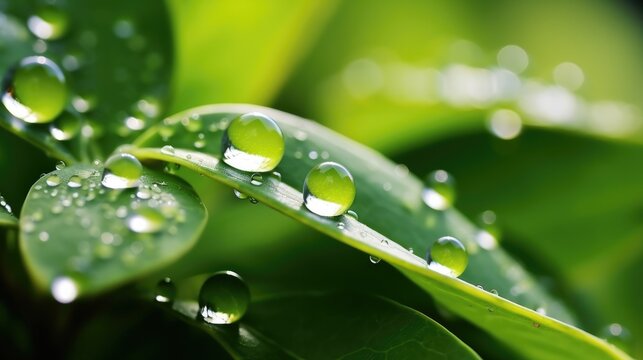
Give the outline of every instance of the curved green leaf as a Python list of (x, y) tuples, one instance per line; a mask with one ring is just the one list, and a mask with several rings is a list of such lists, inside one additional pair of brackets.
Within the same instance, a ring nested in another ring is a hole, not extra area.
[[(29, 271), (37, 284), (43, 287), (51, 287), (55, 279), (66, 277), (75, 281), (78, 294), (95, 293), (123, 283), (173, 261), (190, 249), (198, 237), (207, 220), (207, 211), (190, 186), (176, 177), (150, 170), (144, 170), (138, 189), (112, 190), (101, 186), (102, 167), (79, 164), (58, 170), (44, 176), (35, 183), (29, 193), (23, 207), (20, 222), (20, 239), (22, 253)], [(130, 230), (141, 209), (155, 209), (158, 221), (156, 231), (138, 232)], [(61, 182), (55, 186), (47, 185), (53, 175)]]
[[(12, 51), (0, 52), (0, 72), (5, 73), (9, 67), (25, 56), (39, 54), (50, 58), (60, 66), (65, 73), (70, 94), (68, 108), (71, 112), (78, 110), (91, 127), (87, 127), (75, 139), (64, 143), (56, 140), (49, 134), (48, 125), (30, 125), (11, 117), (1, 105), (0, 125), (42, 148), (54, 157), (71, 163), (78, 158), (101, 158), (101, 147), (110, 151), (135, 136), (141, 126), (149, 126), (159, 118), (164, 110), (161, 105), (167, 102), (170, 72), (166, 71), (172, 64), (172, 45), (168, 14), (163, 3), (154, 0), (136, 1), (117, 0), (88, 2), (80, 0), (57, 2), (55, 6), (68, 21), (68, 29), (61, 39), (44, 41), (37, 38), (26, 29), (27, 19), (44, 6), (22, 1), (10, 1), (5, 9), (9, 21), (1, 26), (11, 27), (12, 31), (0, 31), (0, 43), (7, 37)], [(135, 118), (128, 128), (126, 121), (130, 116)]]
[[(245, 105), (217, 105), (190, 110), (167, 119), (156, 128), (151, 129), (136, 141), (137, 146), (171, 144), (177, 148), (172, 152), (154, 148), (129, 149), (138, 157), (176, 163), (226, 184), (307, 225), (365, 252), (389, 262), (431, 294), (448, 309), (472, 322), (527, 357), (537, 358), (546, 352), (550, 358), (626, 358), (624, 354), (598, 339), (560, 320), (573, 324), (573, 317), (560, 302), (549, 296), (526, 271), (500, 248), (485, 250), (476, 243), (477, 230), (455, 210), (440, 212), (428, 208), (421, 201), (422, 183), (415, 177), (371, 150), (312, 122), (271, 109)], [(251, 185), (251, 174), (240, 172), (219, 161), (221, 131), (231, 118), (250, 111), (260, 111), (274, 118), (286, 135), (286, 153), (277, 170), (281, 172), (283, 181), (273, 176), (264, 176), (263, 185)], [(360, 222), (348, 216), (336, 218), (322, 218), (306, 210), (302, 203), (303, 195), (292, 186), (300, 188), (308, 169), (327, 159), (342, 163), (353, 173), (358, 191), (353, 208), (359, 214)], [(449, 278), (428, 269), (426, 261), (414, 254), (425, 254), (433, 242), (443, 235), (455, 236), (464, 242), (470, 253), (469, 266), (460, 279)], [(194, 151), (194, 141), (208, 139), (201, 150), (207, 153)], [(502, 297), (487, 292), (474, 285), (497, 290)], [(551, 318), (532, 310), (543, 306)], [(515, 340), (515, 333), (520, 333), (520, 341)]]
[(17, 226), (18, 222), (17, 218), (13, 214), (11, 208), (7, 203), (3, 196), (0, 195), (0, 227), (10, 227)]
[(290, 358), (305, 359), (419, 358), (480, 359), (469, 347), (435, 321), (414, 310), (384, 298), (360, 294), (341, 293), (280, 296), (252, 303), (247, 315), (241, 320), (239, 325), (210, 325), (197, 319), (198, 305), (194, 302), (177, 301), (172, 307), (188, 322), (201, 328), (226, 347), (233, 356), (246, 359)]

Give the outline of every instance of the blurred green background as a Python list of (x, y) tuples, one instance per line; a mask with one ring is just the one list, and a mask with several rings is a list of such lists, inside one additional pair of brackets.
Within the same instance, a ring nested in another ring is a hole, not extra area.
[[(459, 186), (456, 207), (474, 221), (486, 209), (495, 211), (502, 234), (502, 245), (578, 312), (582, 328), (596, 334), (609, 323), (620, 323), (632, 332), (633, 355), (643, 358), (643, 316), (640, 305), (640, 279), (643, 274), (643, 40), (642, 8), (634, 1), (439, 1), (226, 1), (184, 0), (128, 2), (99, 0), (83, 2), (70, 0), (53, 3), (68, 12), (71, 28), (65, 38), (51, 43), (45, 53), (61, 61), (71, 49), (96, 57), (73, 78), (77, 89), (95, 94), (100, 105), (88, 115), (105, 129), (129, 114), (129, 105), (148, 95), (158, 100), (162, 110), (149, 121), (198, 105), (237, 102), (266, 105), (315, 120), (343, 134), (380, 151), (422, 177), (438, 167), (453, 173)], [(226, 187), (180, 172), (194, 182), (212, 215), (207, 229), (196, 248), (175, 265), (158, 273), (184, 276), (230, 268), (245, 276), (255, 295), (285, 290), (356, 288), (383, 294), (435, 317), (487, 358), (502, 358), (505, 351), (487, 343), (479, 331), (441, 313), (422, 292), (384, 263), (374, 268), (364, 256), (266, 208), (238, 202)], [(55, 162), (4, 130), (0, 135), (0, 168), (3, 172), (0, 191), (17, 212), (31, 184)], [(25, 27), (28, 17), (48, 2), (0, 0), (0, 66), (4, 72), (11, 63), (34, 51), (37, 42)], [(80, 339), (96, 341), (94, 357), (110, 345), (91, 336), (98, 323), (116, 329), (124, 323), (148, 329), (146, 321), (122, 314), (117, 318), (94, 315), (76, 327)], [(147, 44), (140, 49), (118, 36), (115, 24), (124, 19), (136, 25), (135, 34), (145, 34)], [(100, 34), (95, 50), (72, 47), (88, 27)], [(143, 337), (132, 346), (145, 355), (162, 354), (168, 349), (146, 349)], [(105, 151), (112, 150), (120, 137), (107, 135), (100, 141)], [(158, 64), (151, 75), (138, 77), (139, 64)], [(38, 332), (20, 341), (33, 343), (43, 335)], [(115, 76), (111, 67), (125, 66), (125, 75)], [(17, 301), (5, 293), (7, 310)], [(210, 343), (194, 334), (194, 342)]]

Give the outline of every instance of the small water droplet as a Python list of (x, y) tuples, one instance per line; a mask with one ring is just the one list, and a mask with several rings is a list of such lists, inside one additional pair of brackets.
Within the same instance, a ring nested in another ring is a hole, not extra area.
[(248, 195), (247, 195), (236, 189), (233, 189), (233, 192), (236, 197), (243, 200), (248, 198)]
[(319, 156), (317, 151), (310, 151), (308, 154), (309, 159), (314, 160), (316, 160)]
[(357, 221), (359, 220), (358, 214), (354, 211), (352, 210), (348, 210), (346, 213), (346, 215), (352, 218)]
[(71, 139), (75, 137), (80, 131), (82, 122), (80, 118), (72, 113), (68, 112), (64, 112), (64, 113), (57, 117), (54, 121), (50, 123), (49, 127), (49, 131), (53, 138), (59, 141), (66, 141)]
[(236, 118), (230, 122), (228, 127), (225, 131), (222, 142), (223, 161), (227, 164), (239, 170), (251, 172), (267, 172), (273, 170), (279, 163), (283, 156), (285, 147), (283, 134), (276, 122), (268, 116), (258, 113), (248, 113)]
[(156, 287), (156, 291), (155, 300), (161, 303), (172, 303), (176, 296), (177, 291), (176, 287), (170, 278), (166, 277), (158, 282)]
[(28, 18), (27, 25), (30, 31), (37, 37), (44, 40), (53, 40), (61, 38), (67, 31), (69, 22), (66, 13), (55, 7), (51, 6), (45, 6), (40, 9), (33, 15)]
[(277, 172), (275, 171), (271, 173), (272, 176), (279, 181), (283, 180), (282, 179), (282, 176), (280, 172)]
[(54, 62), (43, 56), (33, 56), (22, 59), (19, 64), (8, 71), (3, 83), (1, 99), (7, 110), (14, 116), (26, 122), (33, 123), (47, 123), (55, 119), (64, 109), (67, 98), (66, 80), (62, 71)]
[(438, 170), (431, 173), (427, 178), (426, 188), (423, 190), (422, 197), (425, 204), (433, 209), (441, 211), (449, 208), (454, 204), (456, 196), (455, 187), (455, 182), (450, 174), (443, 170)]
[(258, 204), (258, 200), (252, 197), (249, 197), (249, 199), (250, 203), (254, 204)]
[(113, 189), (118, 189), (129, 188), (137, 186), (142, 173), (142, 165), (138, 159), (132, 155), (124, 153), (120, 153), (112, 156), (105, 162), (105, 169), (103, 175), (102, 184), (106, 187)]
[(137, 197), (140, 199), (145, 200), (149, 199), (152, 197), (152, 193), (149, 187), (145, 186), (140, 186), (137, 191), (136, 196)]
[(380, 262), (382, 260), (379, 258), (371, 255), (370, 257), (369, 255), (369, 259), (371, 263), (376, 264)]
[(338, 163), (330, 162), (324, 162), (312, 168), (306, 177), (303, 190), (304, 202), (306, 208), (317, 215), (330, 217), (340, 215), (346, 212), (353, 202), (356, 191), (354, 182), (352, 176), (347, 169)]
[(492, 289), (491, 288), (490, 293), (494, 295), (498, 295), (498, 291), (496, 289)]
[(342, 222), (338, 222), (337, 224), (337, 228), (340, 230), (344, 230), (345, 228), (345, 224)]
[(446, 236), (439, 239), (433, 244), (427, 257), (427, 261), (430, 269), (448, 276), (457, 277), (461, 275), (467, 267), (468, 261), (468, 255), (464, 245), (454, 237)]
[(255, 174), (252, 174), (250, 182), (251, 184), (257, 186), (261, 186), (263, 183), (263, 177), (262, 175), (258, 173), (253, 173)]
[(611, 344), (626, 352), (632, 352), (634, 345), (632, 336), (629, 330), (620, 324), (616, 323), (612, 323), (605, 327), (600, 331), (599, 336), (604, 339)]
[(49, 233), (48, 233), (44, 231), (38, 234), (38, 239), (43, 242), (45, 242), (49, 240)]
[(60, 303), (64, 304), (73, 302), (77, 298), (79, 290), (76, 282), (71, 278), (64, 276), (62, 277), (58, 277), (53, 280), (51, 286), (51, 292), (54, 299)]
[(81, 177), (77, 175), (74, 175), (69, 178), (67, 185), (72, 188), (78, 188), (82, 186), (82, 181)]
[(136, 209), (132, 215), (127, 220), (127, 225), (130, 230), (139, 233), (154, 233), (159, 231), (165, 226), (165, 218), (159, 210), (149, 207), (141, 207), (143, 208)]
[(46, 180), (46, 184), (51, 187), (53, 187), (58, 186), (61, 182), (61, 178), (57, 175), (50, 175)]
[(205, 281), (200, 290), (199, 297), (200, 318), (206, 322), (212, 324), (230, 324), (239, 320), (246, 312), (250, 302), (250, 292), (244, 280), (237, 274), (231, 271), (224, 271), (216, 273)]

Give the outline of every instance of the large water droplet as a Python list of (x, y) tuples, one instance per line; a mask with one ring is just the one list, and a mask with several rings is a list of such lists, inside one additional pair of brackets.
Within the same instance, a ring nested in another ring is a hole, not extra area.
[(52, 295), (56, 301), (63, 304), (70, 303), (75, 300), (78, 295), (78, 286), (76, 282), (72, 279), (68, 277), (64, 276), (62, 277), (58, 277), (53, 280), (50, 288)]
[(256, 112), (243, 115), (232, 120), (229, 125), (224, 134), (222, 144), (223, 161), (227, 164), (239, 170), (251, 172), (267, 172), (273, 170), (279, 163), (283, 156), (285, 147), (283, 134), (281, 130), (274, 120), (265, 115)]
[(133, 214), (127, 219), (127, 226), (133, 231), (139, 233), (153, 233), (157, 232), (163, 228), (166, 220), (162, 213), (157, 209), (149, 207), (142, 207), (142, 208), (135, 210)]
[(105, 169), (103, 175), (102, 184), (107, 187), (113, 189), (118, 189), (129, 188), (137, 186), (142, 172), (142, 165), (137, 158), (130, 154), (122, 153), (111, 156), (105, 163)]
[(164, 278), (157, 283), (156, 290), (155, 301), (163, 303), (170, 303), (174, 301), (177, 292), (176, 287), (170, 278)]
[(339, 164), (332, 162), (326, 162), (318, 165), (311, 169), (305, 180), (303, 191), (304, 203), (307, 208), (314, 213), (323, 216), (337, 216), (343, 214), (352, 205), (356, 191), (354, 182), (352, 176), (346, 168)]
[(454, 237), (446, 236), (439, 239), (434, 243), (429, 252), (427, 261), (429, 264), (429, 268), (433, 270), (449, 276), (456, 277), (462, 274), (466, 268), (468, 263), (468, 255), (464, 245)]
[(436, 210), (446, 210), (452, 206), (455, 200), (456, 195), (455, 186), (455, 182), (452, 176), (447, 172), (443, 170), (438, 170), (431, 173), (427, 178), (427, 187), (423, 190), (422, 197), (426, 205)]
[(67, 96), (66, 80), (63, 73), (53, 61), (43, 56), (33, 56), (22, 59), (19, 64), (10, 70), (4, 78), (2, 90), (2, 102), (9, 112), (16, 117), (30, 123), (43, 123), (50, 122), (60, 114), (65, 107)]
[(67, 32), (69, 20), (66, 14), (59, 9), (51, 6), (48, 6), (41, 9), (27, 20), (27, 24), (30, 31), (39, 38), (45, 40), (54, 40), (60, 38)]
[(250, 300), (250, 292), (244, 280), (237, 274), (231, 271), (224, 271), (216, 273), (205, 281), (200, 290), (199, 297), (200, 316), (205, 321), (212, 324), (229, 324), (237, 321), (246, 313)]

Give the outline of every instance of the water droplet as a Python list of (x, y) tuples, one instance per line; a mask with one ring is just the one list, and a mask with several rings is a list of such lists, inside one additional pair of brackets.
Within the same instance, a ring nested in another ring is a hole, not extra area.
[(357, 221), (359, 219), (358, 215), (355, 211), (351, 210), (348, 210), (346, 213), (346, 215), (352, 218)]
[(314, 160), (316, 160), (317, 159), (319, 155), (318, 155), (317, 151), (310, 151), (308, 155), (309, 159)]
[(129, 188), (137, 186), (142, 172), (142, 165), (138, 159), (132, 155), (124, 153), (112, 155), (105, 163), (105, 169), (103, 174), (102, 183), (105, 186), (112, 189), (118, 189)]
[(199, 300), (200, 316), (205, 322), (213, 324), (230, 324), (239, 320), (246, 312), (250, 302), (250, 292), (244, 280), (237, 274), (231, 271), (225, 271), (216, 273), (205, 281), (201, 288), (199, 295)]
[(599, 336), (620, 349), (626, 352), (631, 352), (633, 345), (632, 341), (633, 341), (631, 334), (628, 329), (617, 323), (612, 323), (607, 326), (600, 331)]
[(67, 97), (66, 81), (62, 71), (52, 60), (42, 56), (33, 56), (22, 59), (18, 65), (8, 71), (3, 82), (2, 97), (2, 103), (13, 116), (30, 123), (46, 123), (55, 119), (64, 109)]
[(136, 196), (137, 197), (140, 199), (145, 200), (150, 199), (152, 196), (152, 192), (149, 187), (145, 186), (140, 186), (137, 191)]
[(342, 222), (338, 222), (337, 224), (337, 228), (340, 230), (344, 230), (345, 228), (345, 224)]
[(170, 145), (166, 145), (162, 147), (161, 150), (162, 153), (170, 155), (174, 155), (175, 151), (174, 147)]
[(275, 172), (277, 171), (271, 173), (271, 174), (276, 180), (280, 181), (282, 180), (282, 176), (280, 172)]
[(81, 187), (82, 183), (82, 179), (77, 175), (72, 175), (68, 181), (67, 185), (72, 188), (77, 188)]
[(157, 283), (156, 290), (155, 301), (162, 303), (169, 303), (173, 302), (176, 296), (177, 291), (176, 287), (170, 278), (164, 278)]
[(538, 328), (542, 327), (541, 326), (541, 324), (537, 322), (534, 322), (532, 323), (533, 327)]
[(491, 288), (490, 293), (494, 295), (498, 295), (498, 291), (496, 289), (492, 289)]
[(307, 209), (318, 215), (331, 217), (341, 215), (352, 205), (356, 191), (354, 182), (352, 176), (347, 169), (338, 163), (330, 162), (324, 162), (311, 169), (305, 180), (303, 191), (304, 203)]
[(500, 109), (492, 113), (488, 122), (488, 130), (495, 136), (504, 140), (510, 140), (519, 136), (522, 130), (522, 121), (520, 115), (511, 110), (505, 109)]
[(56, 165), (56, 167), (55, 165), (56, 170), (61, 170), (65, 168), (66, 166), (66, 165), (63, 161), (59, 161)]
[(248, 195), (247, 195), (236, 189), (233, 189), (233, 192), (236, 197), (243, 200), (248, 198)]
[(165, 226), (165, 218), (159, 210), (149, 207), (141, 207), (143, 208), (136, 209), (132, 215), (127, 220), (127, 226), (133, 231), (139, 233), (154, 233), (159, 231)]
[(253, 173), (255, 174), (252, 174), (250, 182), (251, 184), (257, 186), (261, 186), (263, 183), (263, 177), (262, 175), (258, 173)]
[(59, 9), (51, 6), (47, 6), (42, 8), (33, 15), (27, 19), (27, 25), (30, 31), (37, 37), (44, 40), (53, 40), (61, 38), (67, 31), (69, 22), (66, 14)]
[(457, 277), (461, 275), (467, 267), (468, 261), (468, 255), (464, 245), (454, 237), (446, 236), (437, 240), (432, 246), (428, 255), (427, 261), (429, 264), (429, 268), (433, 270), (448, 276)]
[(258, 204), (258, 200), (252, 197), (249, 197), (249, 199), (250, 203), (254, 204)]
[(301, 130), (297, 130), (294, 134), (295, 139), (296, 139), (299, 141), (304, 141), (308, 138), (308, 134), (305, 132)]
[(536, 312), (542, 315), (546, 315), (546, 310), (545, 308), (541, 306), (536, 309)]
[(38, 239), (43, 242), (45, 242), (49, 240), (49, 233), (48, 233), (44, 231), (38, 234)]
[(379, 258), (371, 255), (370, 257), (369, 255), (369, 259), (371, 263), (376, 264), (380, 262), (382, 260)]
[(49, 186), (53, 187), (58, 186), (61, 182), (61, 178), (57, 175), (50, 175), (46, 180), (46, 184)]
[(279, 163), (283, 157), (285, 145), (282, 132), (274, 120), (269, 117), (259, 113), (249, 113), (233, 119), (224, 133), (222, 144), (223, 161), (227, 164), (239, 170), (251, 172), (267, 172), (273, 170)]
[(61, 141), (66, 141), (71, 139), (75, 136), (80, 132), (81, 121), (79, 117), (69, 112), (65, 112), (56, 118), (49, 126), (49, 132), (56, 140)]
[(119, 19), (114, 23), (113, 30), (115, 35), (120, 38), (129, 38), (133, 35), (135, 31), (134, 29), (134, 25), (131, 20), (127, 19)]
[(427, 178), (427, 187), (423, 190), (422, 197), (426, 205), (436, 210), (445, 210), (449, 208), (453, 205), (456, 196), (455, 187), (455, 182), (450, 174), (443, 170), (438, 170), (431, 173)]
[(74, 280), (68, 277), (62, 276), (64, 277), (58, 277), (53, 280), (50, 288), (52, 295), (56, 301), (63, 304), (70, 303), (74, 301), (78, 295), (78, 286)]

